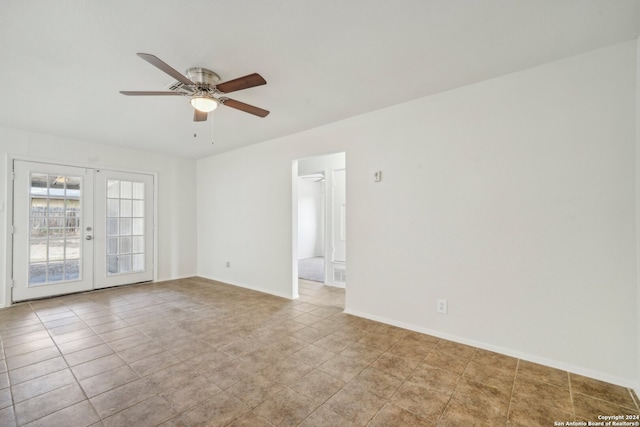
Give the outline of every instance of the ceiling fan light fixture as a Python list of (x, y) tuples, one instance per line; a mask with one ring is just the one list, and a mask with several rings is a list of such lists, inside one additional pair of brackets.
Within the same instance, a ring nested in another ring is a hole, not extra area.
[(218, 101), (214, 97), (204, 94), (196, 94), (190, 98), (190, 102), (193, 107), (199, 111), (208, 113), (214, 110), (218, 107)]

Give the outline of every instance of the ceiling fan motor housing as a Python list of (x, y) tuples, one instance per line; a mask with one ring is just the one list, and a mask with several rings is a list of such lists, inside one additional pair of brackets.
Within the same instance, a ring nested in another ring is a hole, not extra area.
[(195, 67), (187, 69), (186, 73), (190, 80), (194, 82), (198, 87), (205, 88), (210, 88), (218, 84), (221, 79), (219, 75), (212, 71), (204, 68), (198, 67)]

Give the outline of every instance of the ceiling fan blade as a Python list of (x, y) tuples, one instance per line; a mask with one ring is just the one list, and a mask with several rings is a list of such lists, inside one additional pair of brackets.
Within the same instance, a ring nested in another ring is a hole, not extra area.
[(194, 116), (193, 121), (196, 122), (206, 121), (209, 113), (200, 111), (194, 108)]
[(151, 54), (143, 53), (137, 53), (137, 55), (143, 59), (156, 67), (167, 74), (186, 85), (190, 85), (193, 86), (194, 84), (192, 81), (164, 62), (155, 56)]
[(129, 96), (167, 96), (165, 95), (174, 96), (176, 95), (180, 96), (184, 96), (184, 94), (178, 92), (168, 91), (120, 91), (121, 94)]
[(241, 111), (261, 117), (265, 117), (271, 112), (242, 102), (227, 98), (220, 98), (219, 100), (223, 105), (240, 110)]
[(216, 87), (220, 92), (224, 93), (228, 93), (249, 88), (266, 84), (266, 81), (263, 77), (256, 73), (254, 73), (249, 75), (242, 77), (229, 81), (216, 85)]

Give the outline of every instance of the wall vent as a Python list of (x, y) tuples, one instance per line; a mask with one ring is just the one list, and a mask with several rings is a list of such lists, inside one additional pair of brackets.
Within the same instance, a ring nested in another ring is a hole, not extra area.
[(333, 281), (337, 283), (346, 283), (346, 269), (344, 268), (338, 267), (334, 267), (333, 272)]

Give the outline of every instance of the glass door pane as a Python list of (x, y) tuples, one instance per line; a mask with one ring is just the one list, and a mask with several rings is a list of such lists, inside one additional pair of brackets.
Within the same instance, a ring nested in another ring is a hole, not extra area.
[(80, 224), (82, 216), (80, 200), (82, 195), (82, 177), (78, 176), (53, 175), (33, 172), (30, 178), (30, 204), (29, 263), (28, 286), (38, 286), (66, 281), (81, 280), (80, 261), (81, 257), (80, 234)]
[(108, 276), (119, 274), (145, 271), (144, 244), (133, 245), (133, 240), (144, 241), (145, 234), (144, 219), (145, 183), (123, 180), (107, 179), (106, 185), (107, 189), (107, 215), (104, 219), (107, 230), (106, 251), (106, 272)]
[(148, 281), (153, 280), (153, 210), (154, 180), (152, 175), (129, 173), (105, 170), (101, 170), (96, 173), (96, 258), (95, 283), (96, 288)]
[(93, 170), (66, 166), (15, 160), (14, 165), (14, 249), (13, 253), (14, 269), (14, 286), (13, 297), (14, 301), (43, 297), (92, 289), (93, 251), (91, 226), (93, 219)]

